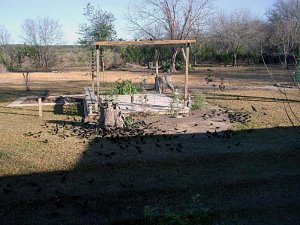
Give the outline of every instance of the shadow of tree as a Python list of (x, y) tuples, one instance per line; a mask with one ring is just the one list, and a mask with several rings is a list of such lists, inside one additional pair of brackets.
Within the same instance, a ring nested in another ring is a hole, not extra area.
[[(229, 136), (223, 132), (164, 135), (139, 135), (141, 134), (119, 136), (115, 135), (98, 136), (90, 140), (88, 147), (72, 170), (64, 171), (43, 172), (35, 174), (0, 177), (0, 216), (2, 224), (147, 224), (143, 217), (143, 207), (149, 205), (176, 210), (182, 210), (194, 194), (200, 194), (204, 205), (212, 209), (214, 218), (224, 221), (234, 221), (247, 224), (297, 224), (300, 218), (298, 211), (300, 203), (299, 137), (294, 128), (286, 127), (233, 132)], [(50, 121), (56, 124), (60, 121)]]

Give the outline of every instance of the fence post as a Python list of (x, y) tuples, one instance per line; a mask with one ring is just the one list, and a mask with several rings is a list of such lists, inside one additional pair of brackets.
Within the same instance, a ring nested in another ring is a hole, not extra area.
[(40, 95), (38, 99), (39, 113), (39, 117), (42, 117), (42, 104), (41, 97)]

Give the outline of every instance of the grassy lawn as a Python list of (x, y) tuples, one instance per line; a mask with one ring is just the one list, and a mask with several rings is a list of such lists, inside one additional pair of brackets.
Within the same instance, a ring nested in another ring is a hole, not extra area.
[[(25, 92), (21, 74), (0, 74), (0, 218), (2, 224), (150, 224), (149, 220), (145, 219), (143, 211), (145, 206), (156, 207), (161, 210), (184, 211), (190, 203), (193, 196), (199, 194), (202, 204), (210, 210), (213, 220), (211, 224), (295, 224), (300, 220), (299, 210), (300, 204), (300, 171), (299, 167), (300, 131), (300, 91), (287, 89), (285, 95), (275, 89), (255, 89), (256, 86), (264, 86), (273, 83), (266, 79), (257, 79), (253, 74), (253, 68), (239, 68), (217, 69), (227, 73), (226, 85), (239, 87), (239, 89), (227, 89), (223, 92), (214, 92), (210, 85), (204, 84), (207, 68), (195, 70), (190, 77), (191, 85), (197, 89), (209, 87), (205, 92), (207, 102), (211, 105), (218, 105), (233, 114), (244, 113), (251, 116), (251, 121), (244, 123), (232, 123), (228, 137), (225, 132), (207, 133), (203, 127), (197, 132), (177, 132), (179, 126), (201, 122), (204, 112), (200, 110), (193, 111), (193, 120), (163, 117), (149, 129), (155, 135), (146, 135), (142, 133), (129, 133), (116, 135), (93, 132), (83, 128), (81, 122), (82, 106), (43, 107), (43, 118), (38, 117), (38, 107), (10, 108), (5, 107), (10, 103), (21, 96), (33, 95), (33, 92)], [(89, 77), (83, 72), (37, 74), (31, 75), (31, 90), (47, 90), (49, 95), (74, 94), (83, 94), (83, 87), (91, 84)], [(106, 88), (120, 77), (130, 79), (137, 83), (146, 77), (150, 84), (154, 79), (150, 72), (108, 71), (104, 80)], [(183, 83), (182, 74), (175, 74), (173, 80), (180, 87)], [(263, 69), (255, 69), (259, 76), (263, 76)], [(162, 132), (168, 126), (173, 132)], [(252, 89), (242, 88), (251, 85)], [(146, 121), (152, 118), (141, 118)]]

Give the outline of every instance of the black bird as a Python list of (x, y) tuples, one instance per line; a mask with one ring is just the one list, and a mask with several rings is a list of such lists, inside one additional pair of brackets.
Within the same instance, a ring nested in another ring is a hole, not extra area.
[(256, 108), (252, 105), (251, 106), (253, 111), (257, 112)]
[(61, 182), (65, 183), (67, 179), (68, 174), (66, 174), (61, 177)]
[(64, 208), (64, 204), (63, 204), (61, 199), (57, 199), (59, 200), (55, 201), (55, 203), (54, 203), (57, 208)]
[(177, 153), (178, 152), (183, 152), (178, 148), (176, 148)]
[(38, 142), (46, 143), (44, 144), (48, 143), (48, 140), (46, 139), (43, 140)]
[(27, 184), (33, 187), (37, 187), (39, 185), (36, 183), (31, 181), (26, 183)]
[(36, 191), (36, 193), (40, 193), (42, 191), (42, 187), (38, 187)]
[(55, 217), (59, 216), (59, 212), (58, 211), (54, 211), (49, 214), (48, 215), (48, 216)]
[(123, 188), (127, 188), (129, 187), (125, 184), (121, 182), (120, 184)]
[(86, 181), (86, 183), (91, 184), (96, 180), (93, 178), (92, 178), (88, 181)]
[(14, 190), (8, 186), (6, 187), (4, 187), (3, 190), (5, 194), (7, 194), (13, 192)]

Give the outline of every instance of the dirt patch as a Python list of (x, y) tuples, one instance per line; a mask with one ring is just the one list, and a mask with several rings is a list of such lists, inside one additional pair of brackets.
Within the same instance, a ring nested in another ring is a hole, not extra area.
[(164, 115), (147, 117), (143, 118), (139, 116), (136, 117), (136, 120), (143, 120), (147, 124), (151, 123), (158, 130), (160, 134), (170, 134), (199, 133), (214, 132), (218, 132), (233, 128), (229, 117), (228, 110), (215, 106), (205, 103), (202, 110), (192, 110), (189, 114), (185, 115)]

